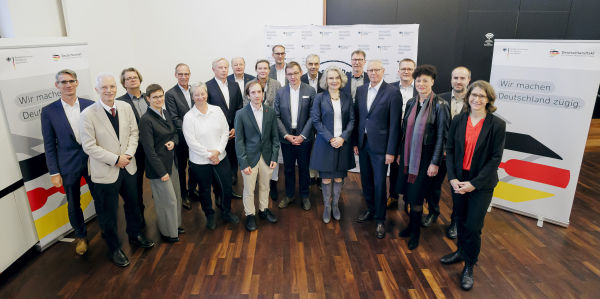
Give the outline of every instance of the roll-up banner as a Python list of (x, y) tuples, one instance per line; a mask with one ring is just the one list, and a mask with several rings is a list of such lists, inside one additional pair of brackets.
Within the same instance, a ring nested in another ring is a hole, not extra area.
[[(15, 41), (5, 40), (0, 43), (0, 100), (6, 113), (0, 117), (5, 118), (11, 135), (11, 142), (19, 164), (40, 242), (39, 246), (43, 250), (72, 229), (68, 219), (66, 196), (63, 187), (57, 188), (52, 186), (46, 165), (40, 119), (42, 107), (60, 98), (60, 92), (54, 87), (55, 75), (59, 70), (67, 68), (76, 71), (79, 81), (78, 96), (90, 99), (91, 85), (88, 62), (88, 43), (70, 41), (65, 39), (53, 39), (40, 41)], [(95, 210), (87, 184), (82, 179), (81, 192), (81, 204), (86, 220), (95, 215)]]
[(505, 149), (499, 171), (500, 181), (494, 192), (493, 206), (502, 208), (538, 219), (538, 225), (545, 221), (564, 226), (568, 226), (589, 128), (600, 82), (600, 41), (554, 40), (495, 40), (490, 82), (494, 86), (497, 98), (495, 103), (498, 109), (495, 114), (507, 121), (507, 129)]

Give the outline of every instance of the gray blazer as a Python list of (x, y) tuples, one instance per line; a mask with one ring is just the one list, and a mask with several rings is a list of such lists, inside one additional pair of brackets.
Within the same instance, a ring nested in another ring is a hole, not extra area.
[[(266, 92), (264, 96), (263, 103), (264, 104), (272, 108), (273, 108), (277, 90), (281, 88), (280, 84), (276, 79), (268, 78), (265, 86), (266, 90)], [(244, 106), (245, 106), (250, 102), (249, 98), (245, 95), (244, 94), (243, 105)], [(257, 81), (257, 79), (253, 80), (247, 83), (249, 83)]]
[(137, 170), (136, 161), (134, 156), (138, 145), (139, 133), (135, 116), (131, 107), (128, 103), (121, 101), (115, 101), (119, 123), (119, 136), (117, 136), (113, 127), (99, 99), (96, 103), (90, 106), (82, 112), (80, 119), (80, 127), (82, 147), (85, 153), (89, 155), (89, 160), (88, 164), (91, 178), (94, 183), (108, 184), (114, 183), (118, 178), (120, 169), (115, 165), (120, 155), (125, 154), (132, 157), (131, 161), (125, 168), (129, 174), (134, 175)]
[[(305, 139), (305, 142), (312, 140), (312, 122), (310, 114), (313, 99), (316, 94), (315, 90), (309, 85), (305, 83), (301, 83), (299, 89), (299, 102), (298, 109), (297, 126), (296, 128)], [(278, 123), (280, 142), (288, 144), (290, 143), (282, 137), (288, 134), (291, 134), (292, 126), (290, 96), (290, 89), (289, 84), (278, 90), (275, 99), (275, 111), (278, 119)]]
[[(270, 70), (269, 77), (277, 81), (277, 72), (275, 64), (273, 64), (272, 66), (271, 64)], [(287, 78), (286, 77), (285, 81), (286, 86), (289, 82)], [(285, 69), (285, 66), (284, 67)]]
[(270, 107), (263, 105), (262, 135), (259, 129), (250, 103), (243, 108), (237, 111), (235, 119), (235, 145), (239, 166), (242, 170), (248, 167), (255, 167), (259, 161), (261, 154), (265, 163), (277, 162), (280, 145), (278, 136), (277, 119), (274, 110)]

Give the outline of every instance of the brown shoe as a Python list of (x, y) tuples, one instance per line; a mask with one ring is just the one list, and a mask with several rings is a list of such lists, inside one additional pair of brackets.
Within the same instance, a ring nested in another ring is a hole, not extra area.
[(387, 206), (388, 208), (394, 206), (398, 204), (398, 198), (388, 197), (387, 204)]
[(76, 246), (75, 250), (76, 254), (81, 256), (85, 254), (87, 251), (88, 247), (88, 243), (86, 239), (82, 238), (76, 238)]

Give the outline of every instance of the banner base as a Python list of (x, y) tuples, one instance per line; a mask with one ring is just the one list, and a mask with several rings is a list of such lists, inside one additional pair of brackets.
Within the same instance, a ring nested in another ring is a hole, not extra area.
[[(508, 207), (500, 205), (496, 203), (492, 203), (491, 206), (505, 210), (511, 212), (525, 216), (532, 218), (537, 219), (537, 226), (542, 227), (544, 221), (553, 224), (567, 228), (569, 225), (568, 221), (567, 223), (551, 219), (543, 218), (542, 216), (536, 215), (522, 211)], [(541, 226), (540, 224), (540, 220), (542, 224)]]

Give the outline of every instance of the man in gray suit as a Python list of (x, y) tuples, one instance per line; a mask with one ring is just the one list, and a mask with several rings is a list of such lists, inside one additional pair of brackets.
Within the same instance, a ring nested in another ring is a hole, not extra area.
[(268, 208), (269, 182), (273, 170), (276, 166), (280, 144), (278, 136), (277, 119), (273, 109), (263, 104), (263, 93), (261, 85), (257, 82), (249, 82), (245, 89), (246, 96), (250, 98), (250, 104), (237, 111), (235, 119), (235, 145), (238, 160), (244, 182), (243, 203), (246, 216), (246, 229), (252, 231), (257, 229), (255, 214), (254, 195), (254, 190), (258, 179), (259, 192), (259, 216), (271, 223), (276, 223), (277, 219)]
[(308, 84), (301, 82), (300, 76), (302, 73), (301, 66), (296, 62), (292, 61), (286, 65), (286, 74), (289, 84), (278, 90), (276, 95), (274, 108), (277, 115), (280, 140), (284, 163), (285, 185), (286, 197), (279, 204), (279, 208), (286, 208), (294, 199), (296, 176), (295, 166), (297, 161), (299, 172), (299, 192), (302, 199), (301, 205), (304, 210), (309, 210), (311, 206), (309, 198), (309, 186), (310, 182), (309, 167), (313, 136), (312, 129), (312, 122), (310, 116), (310, 110), (312, 105), (312, 101), (316, 93), (314, 89)]
[(95, 89), (101, 100), (90, 106), (81, 114), (80, 125), (82, 148), (89, 157), (89, 169), (96, 191), (95, 206), (102, 234), (109, 248), (109, 256), (112, 262), (118, 266), (123, 267), (129, 265), (129, 260), (122, 250), (118, 235), (117, 222), (117, 211), (119, 193), (123, 198), (127, 226), (126, 230), (131, 244), (144, 248), (154, 247), (154, 242), (147, 240), (142, 231), (142, 219), (137, 201), (136, 174), (137, 169), (134, 155), (138, 144), (139, 133), (134, 113), (130, 105), (121, 101), (115, 101), (116, 87), (116, 82), (113, 76), (109, 74), (103, 73), (98, 75)]
[(275, 64), (271, 65), (270, 70), (269, 77), (276, 80), (283, 86), (288, 83), (288, 81), (285, 75), (285, 60), (286, 54), (284, 45), (276, 45), (272, 47), (272, 57), (274, 58)]

